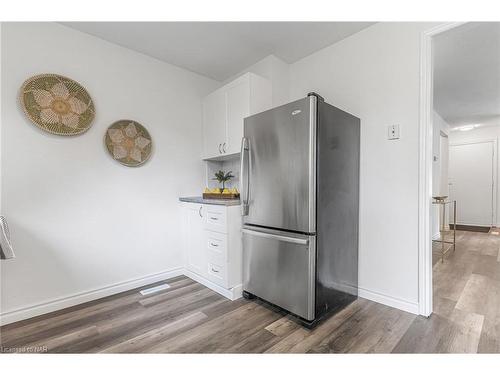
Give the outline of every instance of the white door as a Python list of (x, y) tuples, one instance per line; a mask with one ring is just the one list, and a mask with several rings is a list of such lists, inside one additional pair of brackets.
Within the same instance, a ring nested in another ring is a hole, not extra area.
[(192, 204), (186, 204), (184, 208), (185, 215), (184, 238), (187, 256), (187, 268), (191, 271), (205, 277), (207, 260), (206, 257), (204, 227), (204, 208), (202, 205)]
[[(482, 142), (466, 144), (450, 145), (449, 170), (449, 176), (450, 184), (449, 186), (450, 198), (457, 201), (457, 224), (484, 226), (491, 226), (493, 221), (493, 163), (494, 143), (490, 141), (488, 142)], [(450, 222), (452, 221), (451, 212), (450, 213)]]
[(203, 128), (204, 150), (204, 156), (206, 158), (219, 156), (223, 153), (222, 148), (224, 142), (226, 142), (226, 102), (225, 91), (219, 90), (205, 97), (203, 104)]

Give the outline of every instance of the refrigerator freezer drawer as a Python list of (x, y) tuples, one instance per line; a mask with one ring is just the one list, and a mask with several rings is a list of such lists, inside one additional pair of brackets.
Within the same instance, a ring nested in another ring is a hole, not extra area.
[(316, 253), (315, 249), (316, 237), (274, 230), (244, 226), (243, 233), (243, 289), (248, 292), (289, 311), (307, 320), (313, 320), (315, 316), (315, 265)]

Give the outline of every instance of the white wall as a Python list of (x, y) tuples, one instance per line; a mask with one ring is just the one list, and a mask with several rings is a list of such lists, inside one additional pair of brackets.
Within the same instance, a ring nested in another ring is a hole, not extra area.
[[(419, 133), (419, 72), (421, 32), (436, 25), (428, 23), (379, 23), (290, 65), (291, 85), (291, 100), (303, 97), (310, 91), (315, 91), (324, 97), (326, 101), (361, 118), (360, 212), (359, 273), (360, 295), (368, 298), (413, 312), (418, 312), (418, 177)], [(387, 140), (387, 125), (399, 124), (401, 128), (401, 139), (394, 141)]]
[[(111, 292), (106, 287), (125, 282), (116, 290), (147, 282), (146, 276), (178, 269), (182, 264), (180, 251), (178, 197), (182, 195), (197, 194), (204, 181), (204, 167), (198, 153), (201, 148), (201, 98), (219, 86), (217, 82), (55, 23), (3, 23), (2, 28), (2, 89), (1, 138), (2, 213), (9, 219), (17, 259), (1, 263), (1, 302), (2, 322), (45, 311), (44, 307), (28, 310), (32, 306), (60, 299), (64, 299), (45, 308), (52, 309)], [(69, 76), (84, 85), (95, 101), (96, 115), (92, 128), (85, 134), (75, 137), (54, 136), (41, 131), (26, 118), (19, 107), (17, 99), (20, 86), (27, 77), (47, 72)], [(150, 161), (140, 168), (128, 168), (119, 164), (108, 155), (103, 144), (103, 136), (110, 123), (123, 118), (136, 119), (148, 129), (153, 138), (154, 152)], [(141, 279), (132, 285), (126, 281)], [(92, 295), (84, 293), (99, 290)], [(81, 297), (70, 298), (83, 292)]]
[[(448, 154), (444, 155), (441, 154), (441, 132), (449, 136), (450, 131), (450, 127), (448, 123), (440, 117), (438, 113), (434, 111), (433, 114), (433, 157), (438, 160), (433, 160), (432, 181), (432, 196), (444, 195), (448, 195), (448, 185), (441, 182), (443, 181), (447, 181), (448, 173), (447, 165), (448, 167)], [(441, 206), (435, 205), (431, 205), (432, 214), (432, 235), (435, 240), (439, 237), (439, 218), (442, 213), (440, 213)]]
[(498, 162), (498, 140), (500, 136), (500, 124), (497, 126), (480, 127), (476, 129), (468, 131), (454, 131), (450, 132), (449, 141), (450, 145), (464, 143), (483, 141), (489, 141), (493, 140), (496, 141), (496, 148), (494, 151), (495, 155), (495, 159), (494, 163), (497, 167), (496, 173), (494, 173), (494, 183), (496, 187), (494, 193), (495, 194), (494, 199), (495, 208), (494, 213), (494, 221), (497, 227), (500, 226), (500, 200), (498, 199), (500, 191), (498, 185), (498, 177), (500, 174), (500, 166)]

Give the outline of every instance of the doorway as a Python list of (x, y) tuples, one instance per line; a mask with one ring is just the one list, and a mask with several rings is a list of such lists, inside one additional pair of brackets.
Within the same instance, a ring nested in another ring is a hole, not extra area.
[[(436, 211), (432, 200), (438, 186), (439, 195), (446, 196), (449, 201), (457, 200), (457, 225), (491, 228), (497, 226), (497, 140), (500, 135), (500, 123), (500, 68), (500, 23), (445, 23), (422, 34), (421, 85), (421, 103), (419, 198), (419, 300), (420, 314), (426, 316), (445, 312), (470, 313), (474, 312), (486, 318), (487, 311), (482, 310), (480, 301), (467, 307), (465, 301), (459, 302), (463, 292), (468, 296), (469, 305), (476, 295), (484, 295), (484, 289), (492, 290), (492, 300), (485, 303), (500, 303), (494, 297), (500, 295), (500, 290), (495, 289), (500, 276), (499, 231), (495, 229), (488, 233), (457, 231), (457, 251), (448, 253), (451, 260), (437, 267), (446, 271), (433, 279), (433, 240), (436, 235)], [(444, 228), (449, 228), (451, 212), (445, 216)], [(479, 280), (482, 284), (483, 293), (477, 289)], [(444, 156), (448, 147), (448, 165)], [(433, 295), (440, 295), (439, 299), (433, 301)], [(442, 133), (449, 136), (447, 143)]]

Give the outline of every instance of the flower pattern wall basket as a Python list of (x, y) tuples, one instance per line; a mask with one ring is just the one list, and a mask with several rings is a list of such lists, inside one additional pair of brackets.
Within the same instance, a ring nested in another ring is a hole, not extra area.
[(88, 130), (90, 127), (94, 118), (95, 110), (93, 102), (87, 91), (78, 83), (66, 77), (54, 74), (45, 74), (32, 77), (25, 81), (21, 87), (20, 100), (23, 110), (28, 117), (35, 125), (44, 130), (53, 134), (68, 136), (80, 134)]
[(106, 132), (105, 139), (106, 147), (113, 158), (122, 164), (131, 167), (140, 166), (150, 158), (152, 150), (152, 140), (147, 130), (140, 124), (132, 120), (119, 120), (111, 125)]

